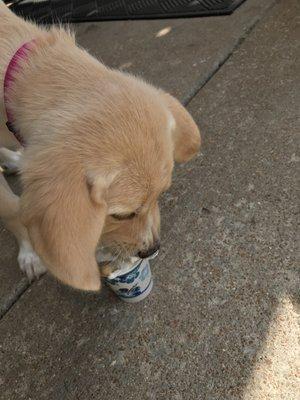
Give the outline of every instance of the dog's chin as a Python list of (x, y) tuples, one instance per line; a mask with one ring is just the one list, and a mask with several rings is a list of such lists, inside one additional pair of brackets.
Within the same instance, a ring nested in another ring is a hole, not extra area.
[(96, 251), (96, 259), (103, 277), (107, 277), (114, 271), (120, 268), (120, 265), (129, 261), (130, 257), (134, 256), (136, 252), (135, 253), (133, 249), (130, 253), (127, 249), (123, 251), (118, 248), (113, 247), (99, 246)]
[(110, 246), (99, 246), (96, 251), (96, 259), (99, 265), (103, 264), (112, 263), (112, 261), (115, 265), (117, 263), (119, 264), (123, 262), (127, 262), (129, 259), (137, 254), (137, 250), (120, 247)]

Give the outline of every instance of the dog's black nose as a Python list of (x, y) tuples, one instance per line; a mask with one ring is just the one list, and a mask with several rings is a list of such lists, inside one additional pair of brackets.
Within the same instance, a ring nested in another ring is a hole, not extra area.
[(148, 248), (148, 249), (138, 252), (138, 257), (142, 258), (147, 258), (151, 256), (159, 250), (160, 246), (160, 242), (158, 241), (156, 241), (153, 246)]

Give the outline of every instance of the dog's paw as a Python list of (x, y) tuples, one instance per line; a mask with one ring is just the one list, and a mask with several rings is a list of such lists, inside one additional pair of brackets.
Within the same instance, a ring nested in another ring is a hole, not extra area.
[(12, 151), (5, 148), (0, 148), (0, 164), (3, 170), (3, 171), (6, 175), (15, 174), (19, 172), (20, 171), (21, 159), (21, 152), (19, 151)]
[(34, 251), (31, 246), (29, 242), (23, 242), (20, 247), (18, 258), (18, 262), (21, 270), (26, 274), (30, 282), (39, 277), (46, 272), (46, 269), (38, 255)]

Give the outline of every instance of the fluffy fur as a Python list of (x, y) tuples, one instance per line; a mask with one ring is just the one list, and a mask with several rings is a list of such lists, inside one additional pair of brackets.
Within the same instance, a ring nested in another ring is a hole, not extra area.
[[(42, 29), (13, 15), (0, 0), (0, 86), (3, 87), (3, 78), (8, 63), (15, 52), (24, 42), (35, 39), (35, 47), (25, 61), (9, 94), (15, 125), (20, 131), (28, 144), (23, 154), (21, 171), (24, 190), (20, 199), (11, 193), (2, 177), (0, 183), (0, 215), (17, 237), (21, 246), (31, 245), (52, 274), (63, 282), (77, 288), (87, 290), (98, 290), (100, 286), (99, 270), (95, 257), (95, 251), (98, 244), (121, 257), (135, 254), (153, 247), (158, 242), (160, 221), (157, 201), (160, 194), (170, 186), (174, 161), (185, 162), (194, 156), (200, 145), (200, 135), (196, 125), (191, 117), (175, 98), (133, 76), (106, 67), (76, 45), (73, 35), (59, 28)], [(14, 147), (16, 143), (6, 128), (3, 104), (3, 92), (0, 96), (0, 147)], [(116, 220), (116, 216), (127, 216), (131, 219)], [(31, 266), (31, 272), (35, 274), (35, 268)]]

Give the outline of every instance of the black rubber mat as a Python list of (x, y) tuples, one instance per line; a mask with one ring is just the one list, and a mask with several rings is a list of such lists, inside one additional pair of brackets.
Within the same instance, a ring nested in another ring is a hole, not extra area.
[(31, 19), (41, 23), (70, 22), (97, 21), (101, 20), (130, 19), (161, 18), (218, 15), (231, 14), (244, 0), (10, 0), (4, 0), (15, 13)]

